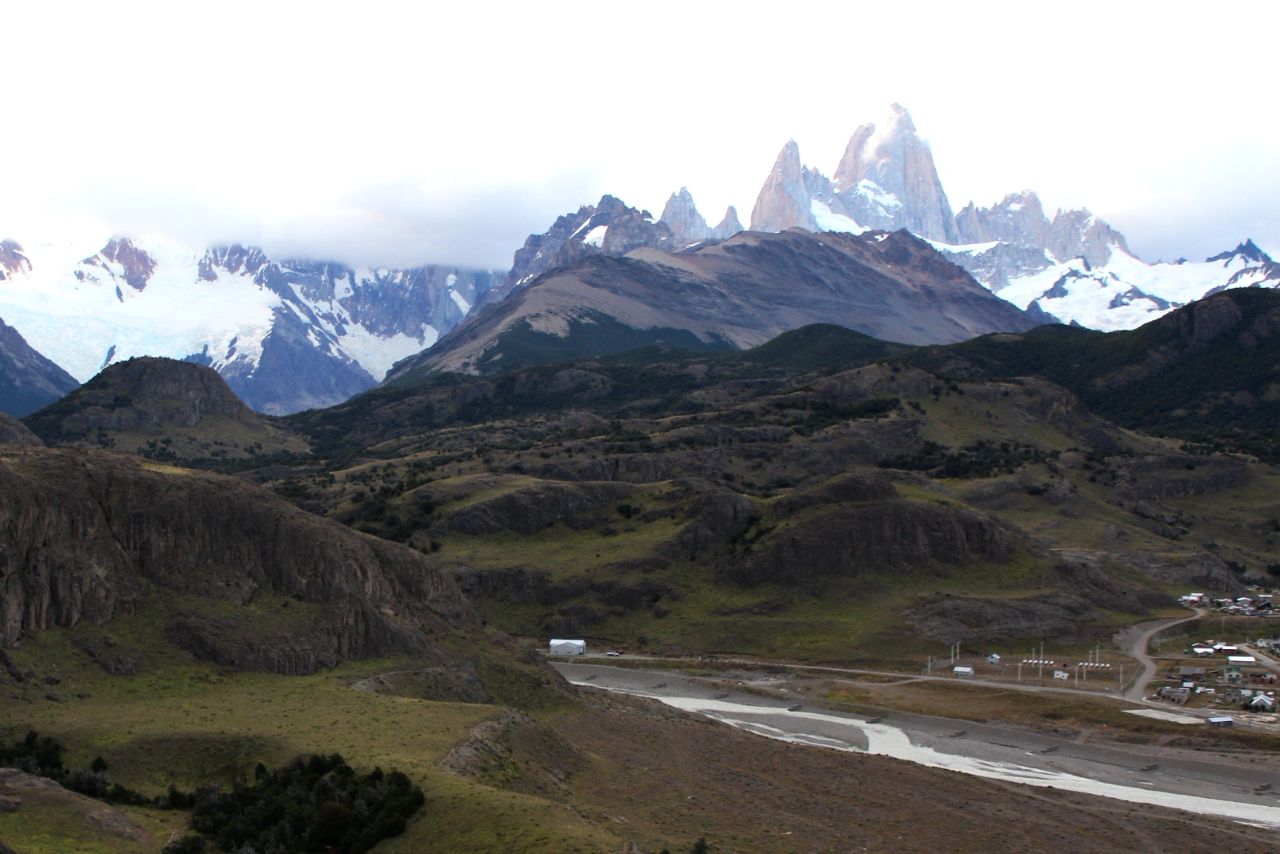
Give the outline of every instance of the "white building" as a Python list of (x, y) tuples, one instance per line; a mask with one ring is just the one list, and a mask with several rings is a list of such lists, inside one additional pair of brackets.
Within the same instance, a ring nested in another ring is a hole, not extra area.
[(549, 650), (552, 655), (581, 655), (586, 653), (586, 644), (584, 640), (578, 639), (558, 639), (552, 638), (549, 643)]

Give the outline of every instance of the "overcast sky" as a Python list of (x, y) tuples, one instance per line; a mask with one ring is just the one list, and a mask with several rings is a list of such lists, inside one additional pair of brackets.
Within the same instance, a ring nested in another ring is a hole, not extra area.
[(0, 235), (29, 241), (72, 232), (160, 233), (198, 243), (231, 240), (262, 243), (271, 251), (382, 265), (435, 262), (505, 268), (525, 236), (606, 191), (658, 214), (670, 192), (684, 184), (712, 223), (733, 203), (744, 221), (781, 145), (794, 137), (806, 163), (831, 174), (853, 129), (900, 101), (930, 144), (952, 205), (990, 204), (1012, 190), (1036, 188), (1048, 208), (1086, 206), (1127, 234), (1131, 248), (1144, 258), (1204, 257), (1249, 236), (1280, 256), (1280, 161), (1273, 53), (1280, 3), (812, 3), (808, 2), (468, 3), (448, 12), (408, 3), (232, 2), (216, 3), (20, 3), (0, 11), (4, 130), (0, 134)]

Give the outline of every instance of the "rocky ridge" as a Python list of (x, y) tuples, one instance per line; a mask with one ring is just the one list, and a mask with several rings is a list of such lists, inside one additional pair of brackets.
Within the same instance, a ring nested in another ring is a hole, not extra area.
[[(670, 226), (663, 222), (655, 222), (649, 212), (630, 207), (614, 196), (604, 195), (596, 205), (584, 205), (576, 212), (560, 216), (546, 232), (529, 236), (523, 246), (515, 252), (511, 269), (501, 283), (484, 300), (485, 305), (500, 301), (546, 272), (593, 255), (619, 256), (639, 247), (677, 249), (677, 242)], [(695, 211), (696, 221), (702, 221)]]

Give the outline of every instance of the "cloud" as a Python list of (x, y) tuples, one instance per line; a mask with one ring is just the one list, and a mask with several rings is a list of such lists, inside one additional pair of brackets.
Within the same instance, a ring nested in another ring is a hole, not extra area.
[[(930, 142), (952, 204), (989, 204), (1012, 190), (1033, 187), (1050, 208), (1086, 205), (1126, 233), (1144, 257), (1211, 254), (1227, 233), (1280, 244), (1275, 218), (1278, 121), (1258, 90), (1273, 74), (1270, 54), (1204, 35), (1222, 20), (1247, 19), (1255, 33), (1280, 25), (1279, 5), (1166, 3), (1156, 15), (1140, 4), (1078, 0), (1069, 11), (1028, 3), (920, 3), (876, 10), (795, 0), (786, 7), (653, 1), (640, 16), (632, 8), (482, 2), (442, 6), (373, 3), (356, 14), (343, 4), (313, 3), (302, 16), (287, 5), (228, 0), (214, 17), (191, 5), (122, 3), (17, 4), (4, 23), (15, 35), (0, 54), (0, 78), (23, 81), (8, 92), (0, 232), (23, 240), (36, 224), (90, 217), (116, 232), (166, 231), (182, 241), (240, 240), (379, 266), (430, 261), (501, 268), (529, 234), (606, 191), (657, 214), (670, 191), (687, 185), (709, 220), (733, 203), (745, 220), (777, 150), (792, 136), (807, 163), (830, 173), (854, 128), (899, 100)], [(821, 20), (821, 40), (794, 36)]]
[(457, 189), (433, 192), (412, 180), (363, 188), (347, 194), (326, 207), (270, 223), (263, 238), (264, 248), (274, 256), (332, 259), (356, 266), (409, 266), (430, 263), (506, 271), (511, 265), (513, 252), (522, 245), (529, 234), (544, 231), (554, 217), (599, 198), (592, 178), (584, 174), (562, 174), (540, 185)]

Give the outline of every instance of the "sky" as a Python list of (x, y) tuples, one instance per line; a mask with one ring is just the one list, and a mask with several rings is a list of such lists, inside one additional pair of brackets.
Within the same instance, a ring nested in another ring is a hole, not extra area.
[(685, 185), (710, 223), (735, 204), (744, 222), (781, 146), (794, 137), (806, 163), (831, 175), (853, 130), (901, 102), (929, 143), (952, 206), (993, 203), (1011, 190), (1036, 189), (1048, 210), (1086, 206), (1126, 234), (1131, 248), (1144, 259), (1203, 258), (1250, 236), (1280, 258), (1280, 122), (1271, 102), (1276, 75), (1267, 45), (1280, 25), (1280, 4), (1259, 2), (825, 3), (690, 2), (413, 4), (376, 2), (51, 3), (8, 4), (0, 13), (4, 130), (0, 134), (0, 235), (27, 241), (104, 233), (160, 235), (197, 244), (237, 241), (263, 245), (269, 252), (383, 267), (435, 262), (504, 270), (527, 235), (606, 192), (659, 215), (669, 193)]

